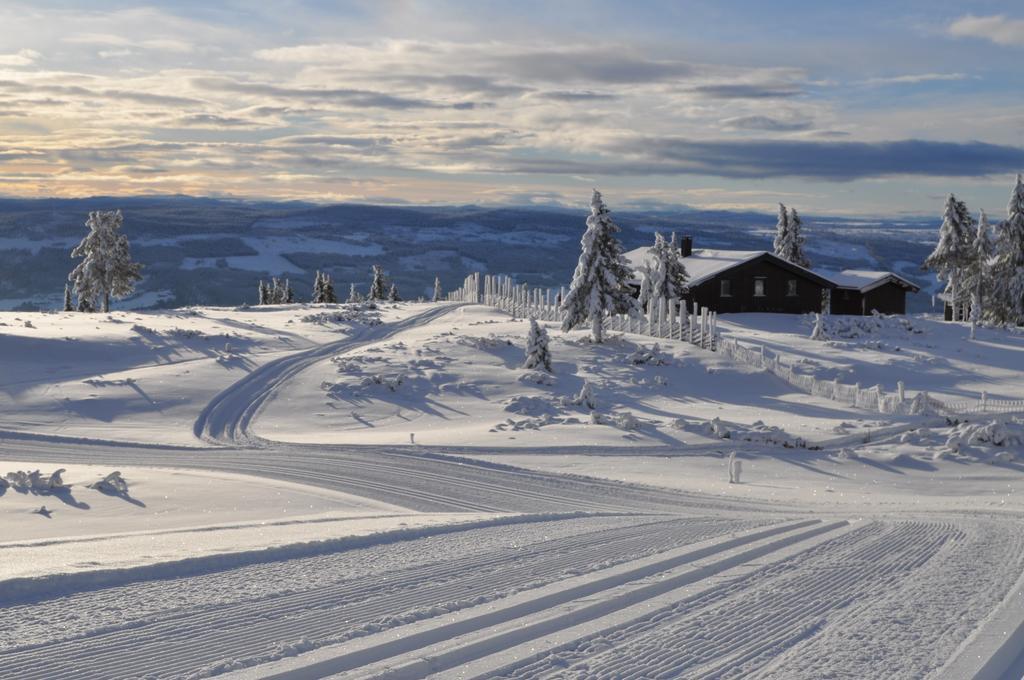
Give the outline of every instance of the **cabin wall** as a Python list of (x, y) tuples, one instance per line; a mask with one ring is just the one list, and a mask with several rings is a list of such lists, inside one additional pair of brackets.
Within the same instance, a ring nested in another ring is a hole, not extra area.
[[(763, 312), (799, 314), (820, 311), (824, 286), (779, 266), (767, 259), (745, 263), (724, 272), (692, 289), (691, 298), (701, 305), (720, 313)], [(731, 282), (731, 296), (721, 296), (721, 282), (724, 278)], [(760, 278), (764, 281), (764, 296), (755, 296), (755, 281)], [(797, 281), (796, 295), (787, 295), (787, 281), (792, 279)]]
[(906, 306), (906, 290), (894, 282), (889, 282), (864, 294), (858, 291), (849, 289), (834, 289), (832, 296), (831, 313), (839, 315), (870, 315), (873, 310), (886, 314), (905, 314)]

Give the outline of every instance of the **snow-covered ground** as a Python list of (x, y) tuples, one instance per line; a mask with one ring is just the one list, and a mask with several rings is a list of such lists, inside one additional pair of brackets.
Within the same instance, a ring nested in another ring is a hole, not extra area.
[[(428, 324), (417, 325), (382, 342), (335, 355), (305, 369), (273, 396), (256, 426), (257, 434), (275, 441), (394, 444), (409, 444), (412, 433), (416, 444), (435, 446), (566, 447), (591, 446), (597, 447), (706, 446), (718, 442), (724, 433), (783, 445), (800, 439), (818, 441), (887, 425), (872, 414), (851, 414), (847, 406), (797, 393), (778, 379), (683, 342), (657, 340), (637, 335), (613, 334), (607, 343), (595, 347), (582, 331), (563, 335), (554, 324), (545, 324), (552, 338), (553, 373), (522, 369), (527, 323), (484, 306), (468, 306)], [(591, 384), (599, 423), (592, 422), (589, 408), (574, 402), (585, 382)]]
[[(550, 325), (553, 375), (522, 369), (527, 322), (479, 305), (402, 304), (374, 310), (304, 305), (137, 314), (0, 314), (0, 474), (42, 469), (31, 489), (18, 474), (0, 496), (0, 678), (277, 677), (531, 677), (999, 678), (1024, 665), (1024, 540), (1018, 526), (1024, 517), (1024, 416), (989, 414), (954, 423), (929, 417), (881, 416), (803, 394), (776, 377), (690, 345), (616, 333), (600, 347)], [(1024, 390), (1024, 335), (986, 328), (971, 342), (965, 328), (917, 317), (855, 328), (835, 326), (831, 342), (810, 342), (807, 318), (739, 314), (721, 319), (722, 332), (800, 361), (801, 371), (894, 389), (895, 382), (949, 397), (1017, 398)], [(105, 493), (89, 485), (116, 469), (128, 483), (128, 493)], [(743, 465), (740, 484), (727, 483), (730, 453)], [(43, 480), (59, 467), (64, 488), (45, 490)], [(596, 409), (577, 398), (587, 383)]]

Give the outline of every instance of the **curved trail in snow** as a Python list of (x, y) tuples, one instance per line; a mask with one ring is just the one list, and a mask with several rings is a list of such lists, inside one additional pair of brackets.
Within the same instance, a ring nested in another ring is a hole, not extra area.
[(325, 344), (272, 361), (256, 369), (218, 394), (202, 411), (194, 424), (193, 431), (196, 437), (211, 443), (227, 445), (256, 446), (264, 443), (250, 431), (254, 418), (276, 389), (293, 376), (317, 362), (333, 355), (379, 341), (421, 324), (430, 322), (453, 311), (456, 307), (446, 304), (393, 323), (362, 327), (343, 339)]

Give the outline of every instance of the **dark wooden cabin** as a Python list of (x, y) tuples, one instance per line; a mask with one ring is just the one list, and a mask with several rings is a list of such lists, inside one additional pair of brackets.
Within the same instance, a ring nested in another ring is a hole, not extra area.
[(885, 314), (906, 314), (906, 293), (916, 293), (921, 289), (917, 285), (891, 272), (881, 271), (846, 270), (836, 273), (824, 273), (837, 284), (831, 296), (831, 314), (868, 315), (875, 311)]
[[(689, 278), (689, 291), (687, 302), (691, 305), (695, 302), (719, 313), (762, 312), (799, 314), (822, 311), (823, 291), (833, 289), (836, 284), (827, 278), (791, 263), (767, 251), (692, 250), (692, 239), (685, 237), (682, 241), (682, 253)], [(643, 265), (648, 248), (638, 248), (625, 254), (635, 272)], [(636, 283), (639, 288), (639, 276)]]

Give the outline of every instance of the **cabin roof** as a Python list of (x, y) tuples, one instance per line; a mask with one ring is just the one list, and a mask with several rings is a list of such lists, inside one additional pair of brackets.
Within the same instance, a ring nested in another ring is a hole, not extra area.
[(853, 270), (848, 269), (840, 272), (823, 271), (821, 274), (834, 281), (839, 288), (856, 290), (862, 293), (866, 293), (887, 283), (892, 282), (915, 293), (920, 290), (919, 286), (908, 280), (892, 272), (886, 271)]
[[(682, 259), (688, 275), (687, 285), (691, 287), (699, 285), (730, 269), (763, 257), (772, 260), (781, 267), (802, 274), (806, 277), (831, 287), (832, 280), (812, 271), (789, 262), (767, 251), (714, 250), (710, 249), (694, 249), (691, 255)], [(645, 246), (626, 252), (625, 256), (634, 273), (647, 263), (649, 247)]]

